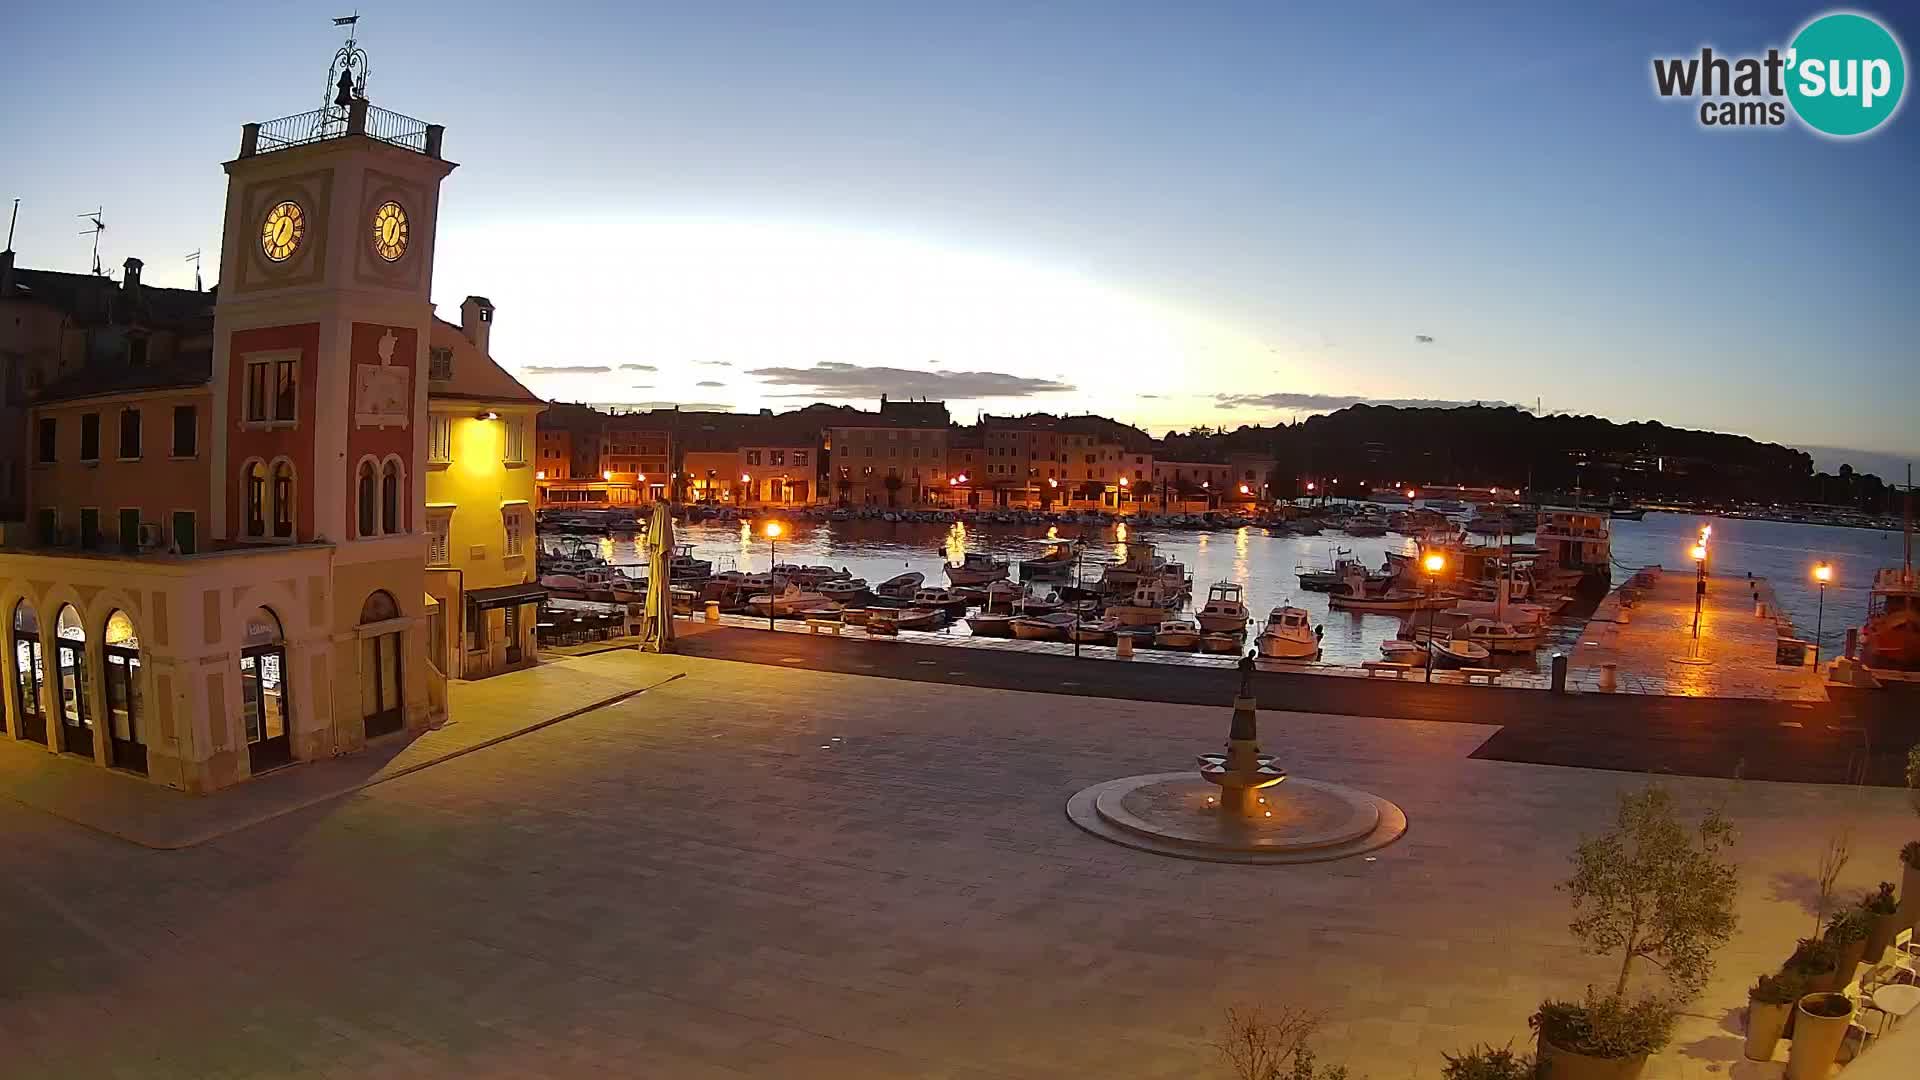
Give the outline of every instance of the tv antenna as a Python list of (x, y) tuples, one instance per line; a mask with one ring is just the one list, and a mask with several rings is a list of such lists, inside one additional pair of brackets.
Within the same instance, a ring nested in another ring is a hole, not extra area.
[(93, 239), (93, 273), (97, 276), (102, 274), (102, 266), (99, 253), (99, 235), (105, 231), (107, 227), (103, 220), (103, 207), (91, 212), (83, 212), (75, 216), (91, 221), (92, 228), (83, 230), (79, 235), (91, 235)]
[(201, 276), (201, 262), (202, 254), (201, 250), (197, 249), (184, 257), (184, 261), (191, 263), (194, 267), (196, 292), (204, 291)]
[(13, 203), (6, 246), (4, 250), (12, 250), (15, 227), (17, 223), (18, 208), (21, 200), (16, 197), (13, 201)]

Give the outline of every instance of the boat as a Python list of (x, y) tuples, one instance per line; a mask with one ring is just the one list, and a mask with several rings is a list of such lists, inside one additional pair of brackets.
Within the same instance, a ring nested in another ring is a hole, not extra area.
[(1244, 640), (1244, 633), (1216, 632), (1205, 632), (1200, 635), (1199, 645), (1202, 652), (1213, 654), (1239, 654)]
[(681, 580), (710, 577), (712, 570), (712, 561), (696, 558), (693, 554), (693, 545), (689, 544), (677, 545), (675, 553), (669, 561), (669, 575), (671, 580)]
[(1328, 604), (1331, 609), (1361, 612), (1397, 612), (1430, 610), (1448, 607), (1454, 602), (1453, 598), (1433, 595), (1413, 590), (1390, 588), (1378, 593), (1370, 592), (1351, 581), (1338, 586), (1329, 594)]
[(1468, 521), (1465, 527), (1471, 533), (1486, 535), (1500, 535), (1514, 532), (1513, 522), (1505, 513), (1478, 513)]
[(1869, 595), (1868, 614), (1861, 636), (1864, 662), (1870, 667), (1899, 670), (1920, 670), (1920, 577), (1916, 577), (1912, 559), (1913, 536), (1911, 470), (1904, 512), (1905, 553), (1902, 567), (1878, 569)]
[(1201, 633), (1197, 624), (1189, 620), (1181, 619), (1169, 619), (1159, 623), (1153, 638), (1154, 644), (1162, 648), (1177, 649), (1193, 649), (1198, 643)]
[[(1002, 579), (991, 582), (982, 590), (975, 590), (981, 593), (981, 602), (988, 611), (1011, 611), (1030, 595), (1030, 589), (1027, 585), (1006, 579)], [(971, 587), (962, 587), (953, 591), (964, 596)]]
[(923, 573), (915, 571), (900, 574), (872, 587), (871, 591), (875, 598), (885, 601), (907, 602), (924, 583), (926, 577)]
[(955, 585), (979, 585), (1008, 577), (1008, 562), (1003, 559), (995, 559), (985, 554), (969, 552), (965, 554), (961, 565), (947, 564), (944, 569), (949, 582)]
[(830, 602), (823, 594), (789, 583), (776, 593), (761, 593), (750, 596), (744, 604), (749, 612), (760, 617), (797, 615), (802, 607), (816, 608)]
[(1085, 644), (1104, 644), (1112, 641), (1120, 625), (1117, 620), (1106, 618), (1082, 619), (1069, 631), (1069, 636), (1072, 640)]
[(1314, 659), (1321, 651), (1320, 637), (1321, 631), (1309, 626), (1309, 614), (1306, 610), (1283, 604), (1271, 610), (1256, 644), (1261, 657), (1276, 659)]
[(968, 616), (964, 619), (971, 634), (977, 637), (1009, 637), (1013, 635), (1011, 623), (1015, 617), (1011, 615), (981, 611)]
[(1349, 536), (1365, 538), (1381, 537), (1386, 535), (1389, 530), (1387, 524), (1381, 521), (1364, 517), (1356, 517), (1351, 519), (1344, 525), (1343, 530)]
[(852, 578), (852, 572), (844, 569), (837, 570), (830, 566), (801, 564), (780, 564), (772, 567), (772, 574), (777, 578), (782, 578), (793, 584), (805, 587), (815, 586), (824, 581), (839, 578)]
[(1458, 500), (1444, 499), (1428, 499), (1423, 501), (1424, 508), (1444, 514), (1466, 513), (1469, 509), (1468, 505)]
[(946, 613), (939, 609), (911, 607), (871, 612), (869, 627), (881, 622), (887, 623), (893, 630), (929, 630), (937, 628), (946, 621)]
[(1196, 620), (1203, 630), (1214, 632), (1244, 633), (1249, 619), (1249, 612), (1242, 598), (1244, 589), (1237, 583), (1222, 581), (1210, 587), (1207, 600), (1196, 615)]
[(1588, 509), (1548, 509), (1543, 511), (1535, 535), (1535, 545), (1542, 553), (1535, 566), (1535, 575), (1551, 580), (1560, 578), (1583, 583), (1590, 580), (1607, 581), (1611, 577), (1609, 515), (1603, 511)]
[(820, 582), (815, 588), (831, 600), (844, 603), (859, 599), (867, 593), (867, 582), (862, 578), (838, 578)]
[(841, 621), (847, 625), (864, 626), (868, 625), (871, 612), (868, 608), (858, 607), (849, 607), (841, 609)]
[(1015, 637), (1025, 640), (1065, 640), (1069, 631), (1078, 624), (1078, 616), (1064, 612), (1055, 612), (1046, 615), (1024, 616), (1012, 619), (1010, 624)]
[(1435, 663), (1445, 667), (1481, 666), (1488, 662), (1491, 652), (1488, 645), (1469, 639), (1450, 636), (1444, 639), (1434, 638), (1425, 643)]
[(1609, 510), (1609, 519), (1620, 520), (1641, 521), (1646, 513), (1646, 508), (1614, 506)]
[(1023, 560), (1019, 563), (1020, 576), (1022, 580), (1057, 580), (1071, 577), (1076, 563), (1080, 557), (1080, 545), (1077, 540), (1049, 541), (1046, 551), (1035, 558)]
[(1167, 618), (1174, 605), (1174, 598), (1169, 597), (1164, 586), (1159, 581), (1147, 581), (1139, 585), (1125, 601), (1107, 606), (1104, 612), (1106, 617), (1114, 619), (1123, 627), (1154, 627)]
[(1476, 616), (1451, 629), (1434, 626), (1413, 625), (1408, 628), (1416, 641), (1443, 640), (1449, 638), (1477, 642), (1494, 652), (1515, 653), (1530, 653), (1539, 647), (1545, 629), (1537, 624), (1517, 624), (1507, 621)]
[(935, 609), (950, 615), (958, 615), (964, 612), (970, 604), (966, 598), (956, 595), (953, 591), (943, 587), (934, 586), (917, 589), (910, 602), (911, 607), (917, 609)]
[(1422, 644), (1412, 641), (1395, 638), (1380, 642), (1380, 649), (1385, 659), (1391, 661), (1419, 664), (1426, 662), (1427, 650)]
[(1111, 594), (1128, 594), (1146, 580), (1159, 580), (1166, 570), (1167, 561), (1156, 554), (1152, 544), (1133, 540), (1127, 544), (1128, 553), (1124, 560), (1103, 565), (1100, 580), (1101, 591)]

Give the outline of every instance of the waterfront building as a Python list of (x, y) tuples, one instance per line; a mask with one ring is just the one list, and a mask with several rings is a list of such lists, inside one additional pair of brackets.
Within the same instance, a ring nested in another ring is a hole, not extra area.
[(468, 297), (462, 306), (460, 326), (434, 319), (429, 350), (429, 428), (424, 525), (426, 534), (427, 594), (437, 602), (429, 608), (428, 656), (439, 671), (463, 679), (479, 678), (537, 663), (535, 627), (542, 590), (537, 584), (534, 506), (536, 482), (530, 448), (537, 418), (546, 406), (493, 360), (489, 351), (494, 308), (484, 297)]
[(837, 421), (829, 430), (828, 442), (835, 500), (844, 504), (890, 507), (927, 506), (931, 490), (945, 494), (947, 445), (950, 422), (944, 402), (891, 401), (882, 396), (878, 414), (864, 414), (858, 419)]
[(1153, 473), (1154, 489), (1163, 505), (1175, 510), (1210, 509), (1218, 505), (1218, 500), (1227, 489), (1234, 475), (1232, 467), (1223, 462), (1204, 462), (1169, 460), (1156, 460)]
[(744, 504), (776, 506), (806, 506), (811, 504), (817, 489), (816, 472), (820, 451), (816, 443), (789, 445), (747, 445), (737, 451)]
[(244, 127), (238, 156), (229, 162), (222, 263), (206, 348), (184, 333), (167, 348), (139, 347), (138, 265), (120, 288), (135, 290), (121, 350), (95, 335), (77, 363), (25, 403), (30, 449), (21, 508), (32, 529), (10, 529), (0, 559), (0, 610), (10, 638), (3, 663), (7, 736), (196, 793), (222, 787), (286, 763), (356, 751), (371, 738), (425, 727), (444, 706), (444, 683), (428, 660), (424, 521), (428, 351), (434, 325), (430, 293), (440, 183), (455, 166), (441, 155), (442, 129), (370, 106), (362, 89), (317, 112)]

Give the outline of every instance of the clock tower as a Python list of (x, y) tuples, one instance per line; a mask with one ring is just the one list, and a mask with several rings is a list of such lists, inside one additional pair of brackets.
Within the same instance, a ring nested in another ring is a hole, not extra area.
[(430, 297), (440, 183), (456, 167), (442, 156), (442, 128), (373, 106), (365, 95), (365, 54), (349, 43), (335, 59), (340, 91), (317, 111), (244, 126), (238, 156), (225, 164), (229, 182), (213, 332), (210, 536), (220, 547), (330, 545), (332, 576), (311, 581), (297, 627), (279, 615), (287, 638), (308, 637), (329, 660), (294, 675), (361, 689), (364, 710), (337, 701), (332, 726), (295, 757), (349, 749), (364, 735), (425, 723), (428, 710), (424, 660), (425, 470), (427, 451), (427, 353), (434, 312)]

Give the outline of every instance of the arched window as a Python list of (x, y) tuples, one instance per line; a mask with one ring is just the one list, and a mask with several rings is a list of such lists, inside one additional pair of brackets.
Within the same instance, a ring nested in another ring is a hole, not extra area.
[(248, 748), (250, 770), (256, 774), (290, 761), (290, 705), (285, 676), (288, 666), (281, 625), (275, 613), (266, 607), (259, 607), (246, 618), (240, 664), (241, 698), (243, 729)]
[(88, 710), (87, 636), (78, 611), (70, 604), (59, 609), (56, 620), (56, 689), (59, 700), (62, 729), (61, 750), (84, 757), (92, 757), (94, 753), (93, 719)]
[(46, 744), (47, 738), (42, 692), (45, 676), (40, 629), (35, 611), (24, 598), (16, 604), (12, 620), (17, 729), (14, 734), (22, 739)]
[(375, 468), (371, 461), (361, 463), (358, 481), (358, 534), (363, 537), (375, 536), (378, 531), (377, 482)]
[[(362, 636), (360, 669), (363, 722), (367, 737), (373, 737), (399, 730), (403, 725), (403, 684), (401, 664), (404, 630), (391, 630)], [(376, 590), (364, 601), (360, 621), (362, 626), (378, 624), (399, 618), (401, 613), (392, 595), (382, 590)]]
[(112, 611), (105, 624), (103, 638), (104, 680), (108, 725), (110, 765), (143, 773), (147, 770), (147, 749), (144, 736), (140, 644), (133, 622), (123, 610)]
[(400, 516), (401, 501), (400, 496), (401, 481), (398, 461), (389, 460), (384, 467), (382, 474), (381, 489), (382, 524), (384, 533), (393, 534), (404, 531)]
[(267, 474), (264, 465), (256, 460), (248, 463), (244, 470), (245, 535), (251, 537), (262, 537), (266, 535)]
[(272, 477), (273, 523), (273, 535), (278, 538), (292, 538), (294, 531), (294, 478), (291, 462), (281, 461), (274, 464)]

